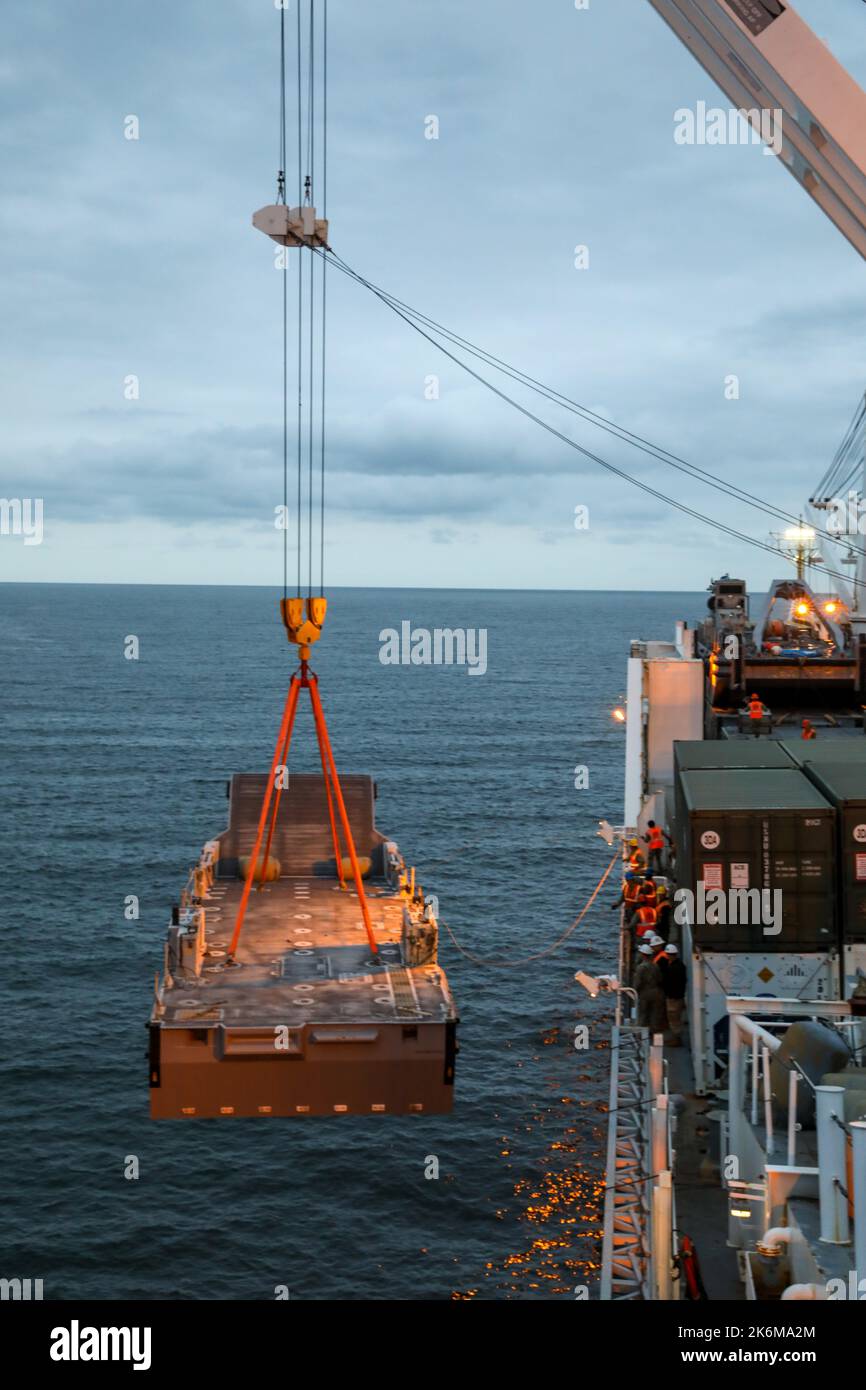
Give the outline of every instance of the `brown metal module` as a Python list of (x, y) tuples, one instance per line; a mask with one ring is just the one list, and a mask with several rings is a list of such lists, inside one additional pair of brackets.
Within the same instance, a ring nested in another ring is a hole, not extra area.
[(152, 1118), (440, 1113), (452, 1110), (457, 1015), (444, 972), (438, 965), (435, 902), (426, 902), (396, 849), (374, 826), (374, 782), (365, 776), (343, 777), (342, 785), (357, 852), (365, 862), (367, 899), (378, 952), (371, 953), (356, 891), (340, 884), (328, 823), (325, 785), (321, 775), (292, 775), (279, 806), (272, 848), (281, 876), (258, 884), (250, 896), (243, 935), (232, 963), (228, 950), (232, 924), (244, 886), (241, 864), (252, 848), (265, 775), (241, 774), (231, 779), (229, 828), (206, 845), (168, 932), (164, 969), (150, 1021), (150, 1088)]

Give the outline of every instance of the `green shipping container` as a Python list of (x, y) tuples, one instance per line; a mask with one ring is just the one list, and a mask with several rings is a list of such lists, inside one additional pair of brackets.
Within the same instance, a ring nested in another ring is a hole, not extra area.
[[(784, 769), (683, 769), (677, 777), (677, 882), (694, 895), (694, 941), (704, 948), (726, 951), (796, 952), (833, 950), (837, 945), (835, 810), (802, 771), (790, 764)], [(723, 892), (722, 904), (706, 895)]]
[(861, 733), (854, 733), (826, 734), (813, 740), (792, 739), (782, 741), (786, 751), (797, 766), (803, 766), (807, 763), (834, 763), (853, 762), (861, 766), (866, 766), (866, 737)]
[(786, 747), (777, 740), (766, 738), (745, 738), (696, 741), (675, 741), (673, 745), (675, 771), (726, 769), (790, 769), (793, 764)]
[(804, 772), (837, 811), (839, 918), (843, 944), (866, 942), (866, 764), (855, 761), (848, 763), (832, 763), (817, 759), (813, 762), (804, 763)]

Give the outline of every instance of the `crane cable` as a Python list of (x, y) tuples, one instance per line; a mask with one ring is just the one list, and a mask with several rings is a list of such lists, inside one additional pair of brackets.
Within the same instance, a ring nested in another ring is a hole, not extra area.
[[(443, 326), (352, 269), (342, 258), (331, 253), (330, 259), (346, 274), (378, 296), (396, 312), (401, 310), (450, 342), (514, 380), (582, 418), (586, 421), (646, 454), (734, 499), (763, 512), (773, 518), (799, 526), (802, 519), (731, 483), (721, 481), (709, 472), (591, 410)], [(848, 541), (828, 532), (827, 541), (850, 548)]]
[[(321, 368), (318, 431), (320, 435), (319, 526), (319, 593), (324, 590), (325, 490), (325, 435), (327, 266), (330, 259), (342, 273), (367, 289), (478, 382), (535, 423), (601, 467), (644, 491), (649, 495), (720, 532), (777, 556), (780, 548), (728, 526), (680, 502), (594, 454), (521, 405), (445, 347), (432, 334), (437, 335), (511, 379), (642, 452), (733, 499), (774, 518), (799, 527), (802, 520), (732, 483), (723, 482), (707, 471), (611, 421), (516, 368), (421, 313), (360, 274), (334, 253), (303, 246), (299, 251), (298, 287), (297, 594), (302, 593), (303, 455), (307, 453), (307, 594), (313, 593), (313, 461), (316, 426), (314, 394), (315, 306), (314, 255), (321, 261)], [(312, 203), (315, 166), (316, 73), (314, 0), (308, 0), (306, 138), (304, 142), (302, 60), (303, 46), (301, 0), (297, 2), (297, 113), (299, 205)], [(322, 0), (322, 172), (323, 216), (327, 215), (327, 0)], [(287, 590), (288, 509), (287, 504), (287, 286), (283, 282), (284, 394), (284, 598)], [(303, 377), (304, 295), (302, 255), (305, 248), (311, 256), (308, 313), (308, 421), (305, 441)], [(284, 11), (281, 7), (281, 169), (285, 167), (286, 72)], [(810, 567), (857, 590), (862, 581), (819, 563)], [(845, 547), (847, 553), (866, 554), (851, 538), (826, 532), (827, 542)], [(863, 412), (853, 423), (829, 471), (839, 476), (842, 450), (851, 444)], [(302, 173), (304, 143), (307, 157), (306, 179)]]
[[(303, 248), (298, 248), (298, 329), (297, 352), (297, 524), (297, 595), (301, 594), (302, 558), (302, 499), (303, 407)], [(297, 20), (296, 64), (297, 68), (297, 126), (298, 148), (298, 207), (303, 206), (303, 149), (301, 0), (297, 0), (296, 10)]]
[[(330, 257), (337, 269), (368, 289), (419, 334), (468, 374), (492, 393), (550, 434), (604, 469), (666, 504), (722, 533), (778, 557), (780, 553), (777, 547), (740, 531), (702, 513), (656, 489), (584, 447), (520, 403), (448, 349), (413, 318), (414, 310), (400, 308), (392, 298), (331, 253)], [(866, 587), (863, 582), (833, 570), (822, 564), (816, 564), (811, 567), (854, 587)], [(541, 394), (549, 388), (540, 387)]]
[[(296, 485), (295, 509), (296, 593), (302, 596), (305, 558), (307, 595), (312, 596), (314, 584), (315, 479), (314, 461), (317, 451), (320, 455), (318, 524), (319, 528), (319, 594), (324, 588), (325, 491), (326, 293), (327, 261), (321, 261), (321, 296), (317, 304), (316, 265), (312, 247), (298, 246), (295, 455)], [(327, 217), (327, 146), (328, 124), (327, 87), (327, 0), (320, 0), (322, 43), (320, 60), (316, 43), (316, 12), (314, 0), (309, 0), (306, 17), (302, 16), (302, 0), (297, 1), (295, 34), (295, 93), (298, 208), (314, 205), (317, 172), (322, 171), (323, 216)], [(289, 416), (288, 356), (289, 320), (288, 288), (289, 246), (284, 246), (278, 262), (282, 272), (283, 400), (283, 599), (288, 597), (289, 508), (288, 495)], [(285, 7), (280, 7), (279, 118), (279, 169), (277, 179), (277, 203), (287, 204), (287, 80)], [(318, 103), (319, 67), (321, 71), (321, 117)], [(306, 251), (310, 258), (306, 276), (303, 256)], [(317, 121), (321, 123), (321, 140), (316, 139)]]
[[(322, 259), (321, 300), (321, 431), (320, 478), (320, 595), (324, 593), (325, 507), (325, 450), (326, 394), (327, 314), (327, 278), (328, 260), (326, 256)], [(328, 0), (322, 0), (323, 13), (322, 60), (322, 216), (327, 221), (328, 137)]]
[(475, 964), (486, 968), (497, 969), (509, 969), (518, 968), (542, 959), (555, 953), (574, 932), (583, 920), (604, 886), (616, 863), (622, 861), (622, 854), (619, 848), (613, 857), (578, 915), (571, 924), (552, 945), (541, 951), (517, 960), (478, 957), (461, 945), (448, 925), (444, 924), (447, 932), (453, 943), (460, 953)]
[(859, 402), (854, 416), (830, 466), (816, 489), (812, 501), (826, 503), (845, 491), (863, 469), (864, 429), (866, 422), (866, 394)]
[[(721, 481), (709, 472), (611, 421), (516, 368), (421, 313), (360, 274), (334, 253), (309, 246), (299, 248), (298, 285), (297, 516), (297, 594), (302, 593), (303, 511), (303, 456), (307, 458), (307, 586), (310, 597), (313, 591), (314, 440), (317, 429), (320, 437), (319, 522), (319, 593), (324, 590), (325, 508), (325, 435), (327, 268), (329, 259), (344, 274), (374, 294), (406, 323), (493, 394), (591, 461), (662, 502), (726, 535), (776, 556), (780, 548), (735, 529), (680, 502), (594, 454), (527, 409), (443, 345), (433, 333), (520, 384), (642, 452), (733, 499), (796, 527), (802, 520), (737, 485)], [(304, 132), (302, 0), (298, 0), (296, 74), (299, 207), (313, 204), (316, 150), (316, 61), (314, 0), (308, 0), (306, 127)], [(283, 429), (284, 517), (283, 597), (288, 589), (287, 406), (287, 285), (283, 282)], [(286, 116), (285, 10), (280, 6), (280, 174), (278, 178), (278, 201), (285, 201)], [(327, 215), (327, 0), (322, 0), (322, 171), (323, 215)], [(841, 480), (866, 413), (865, 399), (817, 492)], [(319, 416), (316, 420), (314, 366), (316, 347), (315, 280), (313, 255), (321, 260), (321, 284)], [(306, 438), (304, 427), (304, 285), (302, 251), (311, 254), (307, 314), (308, 397)], [(845, 547), (848, 556), (866, 553), (850, 536), (825, 532), (828, 543)], [(812, 568), (856, 590), (864, 583), (818, 562)], [(307, 158), (307, 174), (303, 175), (304, 144)]]

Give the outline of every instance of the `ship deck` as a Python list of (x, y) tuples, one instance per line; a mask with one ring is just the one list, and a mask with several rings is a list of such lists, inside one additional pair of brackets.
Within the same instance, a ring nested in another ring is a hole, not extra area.
[(349, 1021), (389, 1022), (418, 1020), (438, 1022), (456, 1017), (443, 972), (435, 963), (406, 969), (401, 950), (403, 898), (384, 883), (365, 885), (378, 955), (371, 955), (356, 891), (343, 889), (332, 879), (309, 875), (282, 878), (252, 891), (234, 966), (226, 965), (228, 948), (243, 887), (240, 878), (217, 879), (204, 902), (208, 948), (200, 977), (179, 979), (164, 991), (163, 1026), (189, 1027), (197, 1022), (220, 1022), (236, 1026)]
[(665, 1047), (669, 1092), (679, 1098), (674, 1142), (676, 1153), (676, 1215), (679, 1232), (691, 1238), (698, 1252), (703, 1283), (709, 1300), (743, 1301), (746, 1296), (735, 1253), (728, 1244), (728, 1195), (720, 1182), (720, 1120), (725, 1102), (720, 1097), (695, 1095), (691, 1050), (684, 1037), (682, 1048)]

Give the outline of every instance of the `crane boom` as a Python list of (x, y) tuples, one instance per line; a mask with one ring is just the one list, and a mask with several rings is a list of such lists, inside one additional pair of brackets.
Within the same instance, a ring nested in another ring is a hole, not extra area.
[(752, 125), (765, 131), (768, 115), (773, 118), (774, 144), (783, 163), (857, 250), (866, 260), (866, 93), (790, 5), (779, 0), (649, 0), (655, 9)]

